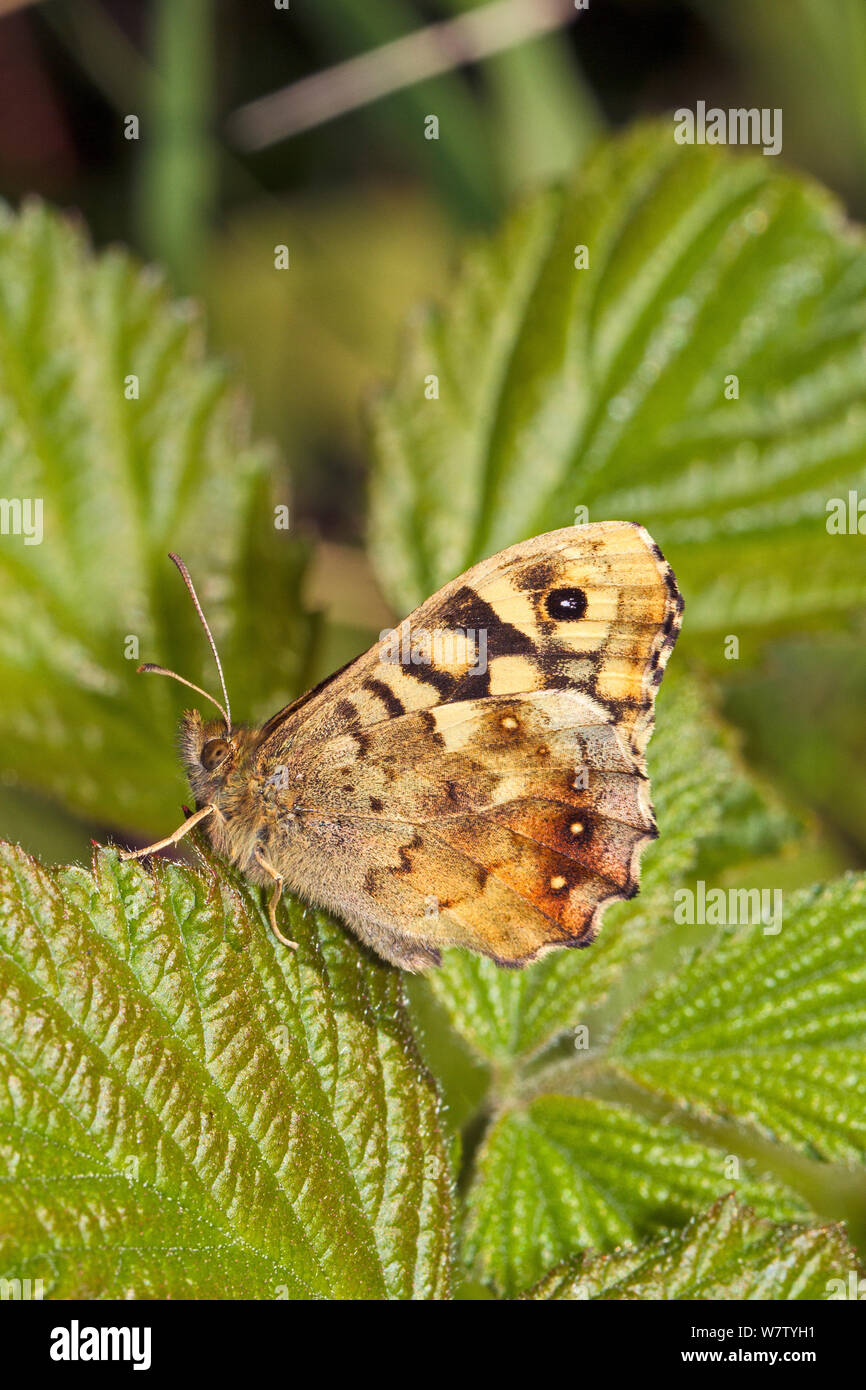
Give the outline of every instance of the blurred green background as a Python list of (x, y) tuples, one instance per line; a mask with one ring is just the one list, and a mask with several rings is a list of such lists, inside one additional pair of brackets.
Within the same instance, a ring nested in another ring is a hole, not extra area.
[[(411, 80), (418, 53), (400, 68), (405, 86), (357, 106), (351, 73), (336, 66), (411, 32), (475, 8), (482, 16), (476, 41), (494, 48), (502, 42), (501, 11), (464, 0), (292, 0), (288, 12), (265, 0), (52, 0), (31, 4), (0, 1), (0, 192), (12, 203), (31, 193), (79, 213), (98, 248), (119, 242), (166, 268), (172, 289), (204, 303), (210, 347), (235, 365), (252, 398), (256, 433), (275, 438), (291, 489), (294, 531), (308, 537), (313, 551), (306, 597), (326, 618), (306, 676), (317, 679), (359, 649), (390, 616), (363, 551), (368, 460), (360, 406), (400, 361), (402, 325), (416, 304), (445, 293), (457, 246), (468, 236), (496, 228), (515, 194), (577, 169), (595, 140), (636, 120), (696, 102), (784, 107), (784, 161), (814, 174), (839, 195), (854, 218), (866, 215), (866, 0), (593, 0), (585, 13), (564, 4), (548, 33), (533, 33), (546, 6), (527, 6), (507, 48), (429, 79)], [(815, 819), (816, 857), (802, 875), (866, 862), (866, 732), (862, 718), (866, 681), (862, 625), (855, 621), (766, 643), (757, 662), (716, 670), (723, 712), (741, 730), (748, 759)], [(0, 832), (51, 858), (80, 857), (84, 826), (9, 774), (0, 803)], [(293, 131), (271, 113), (254, 150), (237, 111), (264, 95), (286, 87)], [(292, 246), (292, 271), (275, 293), (271, 249), (279, 242)], [(313, 89), (293, 86), (329, 69), (324, 110)], [(417, 138), (428, 112), (439, 116), (438, 142)], [(139, 139), (125, 139), (125, 118), (139, 116)]]

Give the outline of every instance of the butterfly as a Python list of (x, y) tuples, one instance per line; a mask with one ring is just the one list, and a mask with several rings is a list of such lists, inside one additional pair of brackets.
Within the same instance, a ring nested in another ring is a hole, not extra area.
[(365, 653), (258, 727), (234, 726), (218, 651), (184, 563), (173, 554), (217, 661), (223, 703), (175, 673), (149, 663), (138, 669), (175, 677), (215, 705), (223, 717), (204, 721), (197, 710), (186, 711), (180, 725), (181, 755), (197, 808), (171, 836), (126, 857), (145, 855), (169, 846), (201, 823), (214, 847), (258, 886), (272, 886), (268, 917), (280, 942), (294, 946), (279, 930), (275, 909), (284, 886), (308, 902), (336, 913), (378, 955), (409, 972), (440, 964), (442, 947), (459, 946), (484, 954), (503, 966), (522, 967), (553, 948), (590, 946), (607, 903), (637, 894), (640, 852), (657, 833), (643, 755), (653, 727), (655, 695), (680, 628), (683, 604), (673, 572), (649, 534), (633, 522), (600, 522), (553, 531), (505, 549), (447, 584)]

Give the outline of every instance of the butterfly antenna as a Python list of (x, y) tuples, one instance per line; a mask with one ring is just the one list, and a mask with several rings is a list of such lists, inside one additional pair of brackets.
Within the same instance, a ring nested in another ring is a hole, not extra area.
[(138, 673), (154, 673), (168, 675), (195, 691), (216, 706), (220, 710), (226, 725), (226, 733), (229, 737), (232, 731), (230, 705), (222, 667), (215, 642), (185, 563), (176, 553), (170, 552), (169, 557), (179, 570), (192, 600), (200, 621), (205, 631), (215, 660), (225, 704), (223, 705), (206, 691), (172, 671), (151, 663), (146, 663), (138, 667)]
[(227, 734), (231, 733), (231, 727), (228, 713), (221, 703), (206, 691), (181, 676), (175, 672), (156, 664), (150, 663), (145, 663), (137, 667), (137, 673), (151, 673), (162, 674), (173, 678), (199, 694), (212, 703), (220, 711), (227, 726)]

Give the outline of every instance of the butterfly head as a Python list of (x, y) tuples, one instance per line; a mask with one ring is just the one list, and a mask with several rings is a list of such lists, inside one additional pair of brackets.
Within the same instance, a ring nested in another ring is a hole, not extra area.
[(217, 719), (205, 721), (197, 710), (189, 710), (182, 715), (178, 734), (181, 759), (197, 804), (218, 803), (220, 795), (238, 764), (239, 755), (247, 731), (239, 728), (228, 731), (225, 723)]
[(182, 718), (179, 730), (179, 739), (181, 758), (198, 805), (218, 805), (220, 795), (239, 763), (239, 756), (250, 744), (252, 736), (247, 729), (233, 727), (226, 685), (216, 645), (185, 564), (175, 553), (170, 555), (185, 583), (209, 642), (217, 668), (224, 703), (177, 673), (157, 665), (146, 663), (138, 668), (139, 672), (150, 672), (169, 676), (192, 689), (216, 706), (222, 719), (204, 721), (197, 710), (187, 711)]

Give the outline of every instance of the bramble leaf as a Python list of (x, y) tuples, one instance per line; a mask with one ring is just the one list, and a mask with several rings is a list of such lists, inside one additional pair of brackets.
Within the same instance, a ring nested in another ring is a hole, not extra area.
[[(473, 1277), (511, 1297), (554, 1262), (587, 1247), (605, 1251), (669, 1225), (678, 1225), (732, 1187), (739, 1199), (775, 1220), (807, 1219), (817, 1193), (834, 1182), (812, 1169), (802, 1197), (789, 1184), (803, 1180), (802, 1165), (856, 1164), (866, 1148), (866, 1109), (859, 1080), (864, 1073), (866, 886), (850, 876), (826, 888), (781, 895), (782, 917), (767, 924), (739, 910), (755, 898), (749, 864), (756, 866), (758, 889), (767, 889), (758, 857), (785, 844), (795, 827), (790, 817), (740, 767), (725, 730), (708, 717), (705, 693), (690, 680), (674, 678), (661, 693), (659, 730), (649, 747), (661, 837), (647, 849), (640, 897), (610, 911), (590, 951), (554, 953), (521, 972), (506, 972), (466, 954), (452, 951), (428, 984), (461, 1039), (491, 1070), (490, 1125), (473, 1159), (466, 1203), (464, 1255)], [(676, 919), (677, 897), (720, 872), (735, 896), (734, 927), (686, 925)]]
[(695, 1218), (681, 1231), (663, 1234), (639, 1246), (625, 1246), (606, 1256), (589, 1252), (554, 1269), (524, 1296), (530, 1299), (555, 1301), (594, 1300), (814, 1300), (850, 1297), (863, 1271), (840, 1226), (801, 1226), (769, 1222), (727, 1196)]
[(524, 201), (496, 236), (471, 250), (446, 308), (432, 311), (411, 331), (394, 386), (370, 412), (376, 463), (372, 491), (371, 542), (380, 575), (400, 615), (473, 563), (523, 538), (574, 523), (576, 508), (587, 508), (589, 520), (630, 519), (647, 526), (672, 563), (687, 602), (686, 647), (702, 632), (714, 634), (704, 653), (719, 656), (718, 633), (740, 633), (746, 658), (748, 632), (858, 610), (866, 593), (866, 572), (853, 558), (858, 536), (828, 534), (827, 502), (866, 484), (866, 360), (861, 347), (866, 318), (866, 246), (829, 193), (806, 178), (773, 168), (773, 161), (707, 146), (679, 146), (668, 123), (647, 125), (600, 145), (572, 184)]
[[(567, 1253), (588, 1248), (607, 1250), (667, 1226), (678, 1225), (732, 1187), (725, 1153), (692, 1139), (674, 1125), (649, 1122), (627, 1106), (549, 1093), (526, 1106), (506, 1111), (487, 1134), (467, 1199), (464, 1256), (472, 1274), (510, 1298), (538, 1278), (540, 1272)], [(748, 1163), (736, 1184), (738, 1197), (777, 1219), (806, 1218), (807, 1205)]]
[(290, 905), (283, 926), (301, 944), (295, 953), (277, 943), (254, 897), (241, 880), (208, 863), (198, 870), (156, 862), (151, 874), (108, 851), (97, 851), (92, 872), (76, 867), (47, 871), (11, 845), (0, 846), (0, 1032), (2, 1036), (0, 1154), (8, 1180), (0, 1186), (2, 1268), (7, 1277), (42, 1279), (46, 1297), (433, 1298), (447, 1296), (449, 1288), (451, 1177), (435, 1085), (418, 1059), (403, 1003), (399, 972), (374, 962), (327, 916)]
[(176, 820), (184, 789), (172, 740), (178, 713), (191, 700), (172, 682), (134, 676), (139, 660), (164, 664), (211, 690), (217, 684), (208, 647), (167, 551), (180, 551), (192, 572), (218, 639), (237, 718), (270, 714), (305, 685), (313, 630), (298, 601), (305, 550), (275, 527), (275, 507), (291, 500), (273, 469), (271, 451), (251, 443), (246, 407), (221, 364), (205, 358), (198, 314), (189, 303), (172, 301), (160, 276), (118, 249), (94, 256), (76, 225), (36, 203), (17, 215), (0, 206), (0, 491), (5, 507), (0, 555), (0, 602), (5, 617), (0, 635), (0, 752), (6, 773), (97, 822), (156, 832)]
[(791, 895), (779, 924), (722, 928), (716, 943), (700, 952), (681, 971), (643, 1000), (609, 1045), (608, 1057), (615, 1070), (653, 1093), (667, 1096), (681, 1108), (728, 1117), (774, 1140), (833, 1162), (862, 1162), (866, 1151), (866, 1098), (862, 1082), (866, 1068), (866, 876), (850, 874), (833, 883)]
[[(835, 883), (792, 895), (780, 920), (716, 929), (709, 943), (699, 935), (690, 958), (655, 987), (649, 977), (620, 1025), (588, 1032), (589, 1047), (550, 1057), (534, 1070), (515, 1063), (500, 1073), (498, 1115), (481, 1144), (467, 1201), (466, 1258), (476, 1276), (511, 1294), (535, 1279), (544, 1265), (586, 1246), (606, 1250), (663, 1226), (678, 1224), (713, 1196), (734, 1188), (738, 1198), (778, 1221), (807, 1215), (807, 1205), (784, 1185), (803, 1178), (803, 1164), (812, 1164), (812, 1198), (817, 1168), (835, 1162), (837, 1178), (855, 1174), (866, 1150), (866, 1105), (862, 1083), (866, 1062), (866, 878), (850, 875)], [(772, 1174), (756, 1180), (755, 1154)]]

